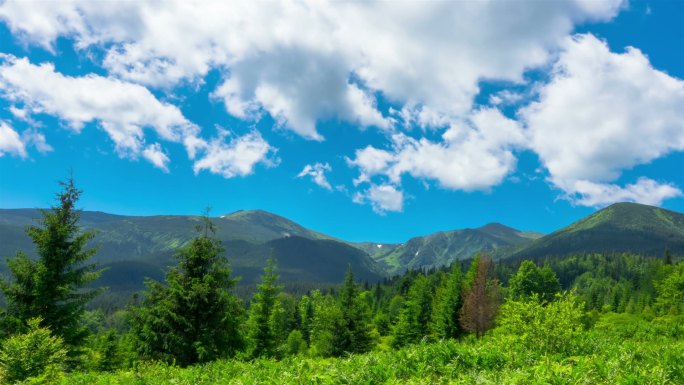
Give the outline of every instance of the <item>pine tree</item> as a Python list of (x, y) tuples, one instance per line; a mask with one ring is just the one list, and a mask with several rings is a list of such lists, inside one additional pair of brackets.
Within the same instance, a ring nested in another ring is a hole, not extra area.
[(349, 265), (345, 276), (343, 285), (340, 290), (339, 303), (341, 314), (341, 319), (339, 319), (334, 340), (334, 345), (336, 355), (341, 355), (344, 353), (361, 353), (369, 351), (372, 347), (371, 325), (369, 317), (368, 310), (360, 300), (358, 290), (354, 281), (351, 265)]
[(75, 187), (73, 176), (65, 182), (59, 182), (64, 189), (56, 195), (58, 204), (49, 210), (41, 210), (42, 217), (38, 225), (30, 226), (25, 230), (36, 246), (38, 259), (32, 259), (22, 252), (7, 262), (11, 275), (11, 280), (0, 282), (0, 287), (8, 306), (3, 324), (13, 328), (5, 331), (8, 335), (26, 331), (30, 319), (41, 318), (40, 326), (48, 329), (63, 340), (72, 358), (80, 354), (80, 347), (89, 333), (88, 329), (80, 323), (87, 303), (101, 292), (101, 289), (85, 289), (88, 285), (99, 277), (102, 271), (95, 265), (86, 262), (97, 252), (96, 248), (85, 248), (95, 235), (94, 231), (82, 231), (78, 224), (80, 217), (76, 204), (82, 192)]
[(177, 256), (179, 263), (166, 274), (166, 285), (151, 280), (147, 281), (148, 288), (143, 301), (143, 306), (132, 309), (131, 329), (137, 340), (138, 351), (143, 357), (163, 360), (185, 366), (231, 356), (242, 347), (242, 341), (238, 332), (238, 328), (242, 313), (242, 309), (237, 298), (231, 291), (237, 281), (231, 277), (231, 272), (219, 241), (213, 237), (214, 229), (209, 219), (205, 215), (203, 232), (178, 251)]
[(404, 305), (400, 313), (398, 323), (394, 326), (392, 343), (394, 347), (398, 347), (417, 342), (429, 335), (429, 323), (432, 310), (431, 306), (432, 302), (432, 293), (429, 280), (424, 275), (420, 274), (414, 279), (412, 284), (409, 289)]
[(271, 259), (269, 259), (261, 277), (261, 281), (251, 303), (247, 325), (248, 354), (252, 357), (273, 357), (276, 353), (276, 337), (274, 334), (272, 317), (276, 308), (277, 296), (283, 286), (276, 285), (279, 276), (275, 273), (276, 267), (276, 263)]
[(456, 263), (452, 266), (451, 270), (438, 289), (435, 298), (431, 322), (431, 330), (433, 335), (439, 339), (458, 337), (462, 331), (459, 322), (459, 316), (462, 304), (462, 291), (463, 281), (460, 264)]

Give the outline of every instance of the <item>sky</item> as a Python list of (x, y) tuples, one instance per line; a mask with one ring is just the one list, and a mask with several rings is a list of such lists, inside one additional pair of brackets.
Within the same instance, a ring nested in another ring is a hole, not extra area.
[(208, 206), (216, 216), (242, 209), (262, 209), (281, 215), (312, 229), (351, 241), (403, 242), (414, 236), (499, 222), (523, 230), (549, 233), (615, 202), (631, 201), (684, 211), (684, 1), (567, 0), (347, 2), (301, 1), (163, 1), (0, 1), (0, 208), (46, 207), (53, 204), (59, 181), (71, 174), (82, 191), (81, 209), (128, 215), (199, 214)]

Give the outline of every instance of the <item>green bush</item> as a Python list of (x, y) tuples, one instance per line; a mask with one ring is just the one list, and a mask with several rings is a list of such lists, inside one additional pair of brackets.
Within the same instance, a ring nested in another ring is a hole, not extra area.
[(0, 350), (0, 383), (11, 384), (34, 378), (41, 381), (31, 381), (35, 383), (45, 382), (49, 379), (56, 381), (64, 367), (67, 355), (67, 351), (61, 338), (53, 336), (49, 329), (40, 326), (40, 319), (33, 319), (28, 322), (29, 329), (26, 333), (13, 336), (4, 341)]
[(547, 304), (542, 303), (534, 295), (528, 299), (520, 300), (510, 300), (503, 305), (498, 320), (497, 334), (507, 336), (512, 339), (514, 345), (544, 354), (571, 353), (578, 347), (578, 337), (583, 331), (583, 315), (582, 306), (575, 295), (571, 293), (565, 293), (556, 295), (556, 300)]

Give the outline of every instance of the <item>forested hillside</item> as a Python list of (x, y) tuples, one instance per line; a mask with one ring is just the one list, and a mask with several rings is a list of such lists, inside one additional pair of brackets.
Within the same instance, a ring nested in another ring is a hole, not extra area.
[(666, 250), (679, 255), (684, 254), (684, 214), (651, 206), (633, 203), (617, 203), (584, 218), (568, 226), (520, 247), (516, 250), (505, 254), (504, 257), (531, 258), (551, 256), (562, 256), (580, 253), (612, 253), (627, 252), (648, 256), (663, 256)]

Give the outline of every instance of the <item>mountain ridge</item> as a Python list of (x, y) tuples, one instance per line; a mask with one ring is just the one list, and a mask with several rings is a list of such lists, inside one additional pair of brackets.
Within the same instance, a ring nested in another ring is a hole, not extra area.
[[(241, 210), (211, 218), (217, 226), (216, 236), (221, 239), (236, 274), (243, 277), (242, 284), (250, 284), (257, 280), (267, 257), (278, 259), (283, 279), (294, 281), (314, 279), (318, 282), (332, 283), (341, 281), (347, 263), (352, 263), (356, 275), (364, 280), (375, 281), (407, 270), (446, 266), (456, 261), (470, 258), (479, 251), (486, 251), (497, 259), (536, 258), (595, 252), (628, 252), (661, 257), (666, 249), (684, 256), (684, 214), (651, 206), (632, 203), (618, 203), (598, 211), (547, 235), (516, 229), (497, 222), (491, 222), (479, 227), (443, 231), (412, 238), (403, 243), (349, 242), (307, 228), (285, 217), (262, 210)], [(201, 216), (175, 215), (127, 216), (96, 211), (82, 211), (80, 223), (85, 230), (98, 230), (96, 242), (101, 247), (94, 260), (111, 269), (102, 278), (116, 283), (116, 274), (123, 274), (128, 286), (133, 287), (145, 276), (160, 278), (162, 269), (174, 263), (173, 254), (195, 236), (195, 227), (201, 224)], [(35, 255), (34, 246), (23, 230), (41, 216), (38, 209), (0, 209), (0, 257), (11, 257), (19, 250)], [(1, 271), (5, 262), (0, 261)]]
[(627, 202), (622, 202), (611, 205), (517, 249), (501, 258), (535, 258), (556, 256), (560, 257), (574, 253), (613, 253), (626, 252), (655, 257), (662, 256), (666, 250), (684, 255), (684, 214), (653, 206)]

